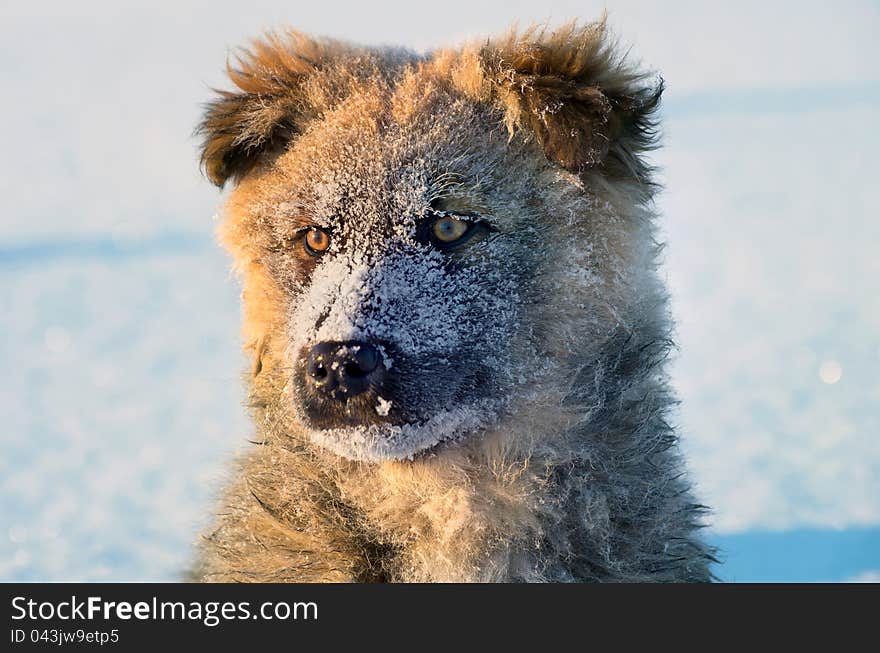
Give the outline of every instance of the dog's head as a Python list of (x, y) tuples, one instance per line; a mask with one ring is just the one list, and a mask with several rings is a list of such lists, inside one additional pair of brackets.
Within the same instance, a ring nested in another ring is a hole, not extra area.
[(408, 458), (499, 420), (517, 399), (551, 386), (564, 398), (586, 355), (575, 343), (600, 338), (621, 321), (633, 296), (629, 267), (639, 255), (632, 232), (642, 229), (631, 208), (649, 197), (648, 171), (638, 156), (651, 142), (650, 116), (660, 95), (619, 61), (603, 41), (603, 25), (581, 27), (569, 26), (552, 33), (534, 30), (477, 46), (420, 56), (400, 51), (362, 49), (292, 33), (256, 43), (229, 73), (237, 89), (212, 100), (201, 125), (203, 166), (215, 184), (235, 183), (226, 208), (223, 237), (244, 277), (245, 332), (255, 354), (255, 375), (271, 374), (283, 381), (272, 386), (292, 408), (286, 416), (318, 444), (350, 459)]

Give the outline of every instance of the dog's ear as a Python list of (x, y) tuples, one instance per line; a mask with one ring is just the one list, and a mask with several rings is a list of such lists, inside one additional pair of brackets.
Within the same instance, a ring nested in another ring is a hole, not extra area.
[(251, 169), (265, 153), (276, 150), (303, 129), (304, 124), (314, 116), (314, 107), (310, 106), (305, 87), (310, 76), (336, 55), (335, 43), (327, 41), (316, 41), (296, 32), (288, 32), (282, 37), (273, 34), (253, 43), (251, 50), (243, 50), (237, 55), (235, 67), (227, 62), (227, 73), (236, 88), (232, 91), (216, 90), (217, 97), (206, 104), (204, 116), (195, 133), (201, 138), (201, 164), (210, 180), (221, 188), (229, 178), (237, 181)]
[(503, 39), (488, 42), (481, 48), (479, 57), (489, 95), (503, 108), (508, 129), (513, 133), (518, 128), (527, 130), (542, 148), (547, 157), (573, 173), (599, 167), (607, 175), (646, 177), (648, 170), (639, 155), (654, 146), (656, 131), (653, 115), (658, 106), (662, 89), (662, 79), (651, 85), (646, 74), (633, 71), (614, 51), (613, 44), (608, 42), (604, 20), (584, 26), (571, 23), (554, 31), (533, 27), (520, 34), (513, 32)]

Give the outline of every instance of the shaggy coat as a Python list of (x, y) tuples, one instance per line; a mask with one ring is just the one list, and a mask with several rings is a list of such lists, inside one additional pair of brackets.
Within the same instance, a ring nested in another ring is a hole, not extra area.
[[(248, 383), (258, 445), (242, 459), (213, 527), (204, 538), (193, 578), (217, 581), (709, 581), (712, 552), (697, 536), (703, 509), (690, 495), (668, 411), (674, 402), (663, 366), (672, 345), (665, 290), (658, 280), (651, 171), (643, 156), (655, 144), (655, 115), (662, 88), (616, 55), (601, 23), (550, 30), (535, 28), (476, 44), (419, 55), (402, 50), (362, 48), (292, 32), (255, 42), (228, 71), (235, 90), (217, 92), (200, 126), (203, 167), (217, 186), (232, 182), (220, 233), (243, 282), (244, 340), (254, 360)], [(319, 398), (305, 378), (308, 353), (318, 342), (376, 342), (387, 383), (341, 403)], [(447, 250), (427, 230), (448, 216), (468, 236)], [(316, 234), (322, 250), (309, 246), (305, 235)]]

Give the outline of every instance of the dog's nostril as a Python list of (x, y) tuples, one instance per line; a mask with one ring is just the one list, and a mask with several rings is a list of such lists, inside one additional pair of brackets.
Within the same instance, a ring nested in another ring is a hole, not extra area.
[(367, 376), (374, 372), (379, 364), (380, 357), (377, 349), (370, 345), (363, 343), (359, 343), (342, 347), (339, 352), (338, 359), (341, 366), (341, 376), (344, 378), (359, 379)]
[(359, 365), (355, 363), (348, 363), (343, 366), (343, 372), (346, 376), (353, 377), (357, 378), (362, 377), (369, 373), (369, 371), (361, 369)]
[(345, 372), (353, 376), (363, 376), (375, 370), (379, 363), (379, 352), (375, 347), (365, 344), (356, 344), (349, 347), (353, 359), (345, 364)]
[(327, 376), (327, 372), (323, 365), (318, 364), (311, 370), (311, 374), (313, 378), (318, 379), (322, 379)]

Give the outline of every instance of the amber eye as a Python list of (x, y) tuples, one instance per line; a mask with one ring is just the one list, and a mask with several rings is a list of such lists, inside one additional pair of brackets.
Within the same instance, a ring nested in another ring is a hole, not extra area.
[(442, 251), (452, 251), (481, 238), (492, 231), (491, 227), (476, 214), (458, 215), (437, 211), (431, 211), (419, 227), (418, 237), (421, 242), (428, 244)]
[(452, 217), (447, 216), (439, 219), (434, 222), (431, 229), (432, 236), (438, 241), (442, 243), (452, 243), (463, 237), (469, 231), (469, 224), (462, 220)]
[(306, 251), (313, 256), (317, 256), (328, 250), (330, 243), (330, 238), (327, 233), (317, 228), (313, 228), (306, 232), (304, 240)]

